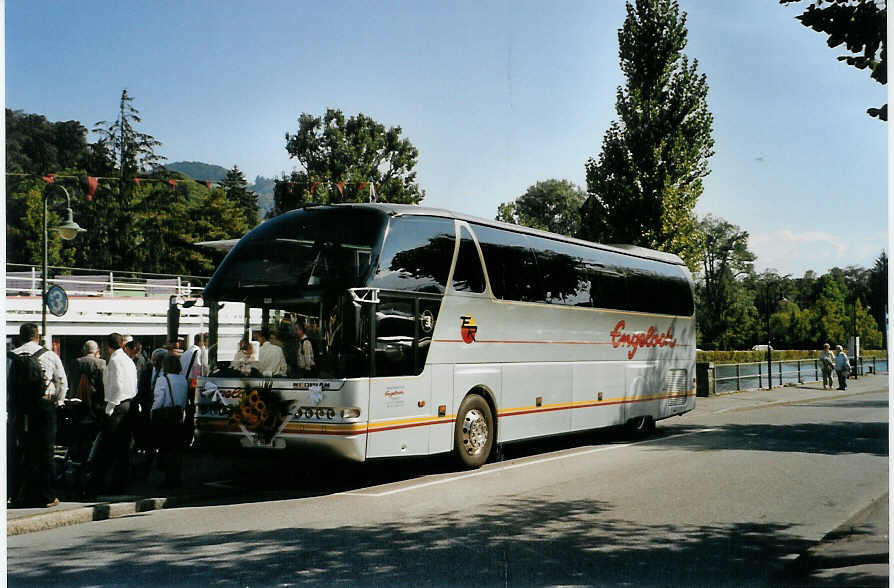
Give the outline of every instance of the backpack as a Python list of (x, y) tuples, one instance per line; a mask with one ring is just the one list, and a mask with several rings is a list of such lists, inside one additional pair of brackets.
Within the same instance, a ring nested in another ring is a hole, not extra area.
[(38, 359), (49, 350), (42, 348), (32, 354), (16, 354), (11, 351), (7, 351), (7, 356), (11, 363), (8, 375), (8, 390), (15, 409), (20, 410), (29, 410), (37, 406), (38, 401), (44, 396), (48, 383)]
[(92, 407), (94, 400), (95, 387), (88, 376), (86, 372), (82, 372), (78, 385), (77, 392), (77, 397), (81, 399), (86, 405)]

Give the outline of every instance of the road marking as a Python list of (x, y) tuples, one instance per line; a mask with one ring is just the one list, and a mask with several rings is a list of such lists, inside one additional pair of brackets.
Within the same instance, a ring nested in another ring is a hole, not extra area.
[(498, 472), (570, 458), (582, 456), (600, 452), (615, 450), (638, 445), (684, 437), (697, 434), (718, 431), (718, 428), (703, 428), (695, 431), (629, 443), (599, 447), (577, 452), (506, 465), (502, 467), (498, 465), (488, 469), (403, 487), (382, 492), (349, 491), (336, 494), (337, 495), (372, 497), (381, 497), (474, 477), (482, 476)]

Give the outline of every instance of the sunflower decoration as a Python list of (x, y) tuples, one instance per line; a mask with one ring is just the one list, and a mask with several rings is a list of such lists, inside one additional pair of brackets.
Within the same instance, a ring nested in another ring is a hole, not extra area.
[(282, 422), (283, 416), (280, 402), (273, 396), (272, 383), (268, 382), (259, 387), (246, 387), (243, 392), (241, 402), (233, 408), (230, 418), (230, 424), (244, 426), (247, 430), (255, 432), (267, 441), (271, 439)]

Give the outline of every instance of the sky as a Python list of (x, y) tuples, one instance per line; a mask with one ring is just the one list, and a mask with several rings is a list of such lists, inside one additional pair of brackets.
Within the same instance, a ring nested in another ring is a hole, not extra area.
[[(228, 167), (238, 165), (248, 178), (276, 176), (299, 165), (285, 151), (284, 133), (297, 130), (300, 113), (322, 114), (331, 106), (351, 115), (361, 112), (388, 126), (399, 126), (419, 151), (417, 178), (426, 195), (423, 204), (493, 219), (500, 203), (516, 199), (533, 183), (552, 178), (567, 179), (585, 188), (586, 159), (598, 158), (604, 133), (616, 116), (615, 96), (624, 81), (618, 65), (617, 31), (626, 15), (620, 0), (549, 3), (538, 1), (439, 2), (151, 1), (84, 0), (70, 3), (41, 0), (6, 0), (6, 106), (58, 120), (79, 120), (90, 129), (97, 120), (115, 120), (121, 90), (126, 87), (143, 119), (142, 129), (164, 143), (159, 152), (170, 161), (201, 161)], [(795, 276), (851, 265), (869, 267), (888, 244), (887, 126), (864, 112), (887, 101), (887, 91), (865, 73), (835, 60), (844, 50), (827, 48), (825, 36), (796, 22), (799, 6), (782, 6), (775, 0), (678, 0), (687, 15), (688, 43), (685, 53), (708, 78), (708, 105), (714, 117), (715, 153), (695, 212), (723, 218), (747, 231), (758, 271), (769, 268)]]

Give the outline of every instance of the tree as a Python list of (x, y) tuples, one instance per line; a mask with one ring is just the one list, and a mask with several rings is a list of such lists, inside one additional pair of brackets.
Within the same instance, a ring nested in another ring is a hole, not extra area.
[(619, 117), (604, 134), (602, 151), (597, 161), (591, 158), (586, 163), (588, 197), (582, 209), (581, 237), (596, 241), (635, 244), (679, 254), (692, 270), (696, 269), (701, 246), (694, 206), (703, 189), (702, 179), (709, 174), (707, 160), (713, 154), (712, 117), (706, 102), (708, 87), (705, 75), (697, 72), (698, 60), (690, 62), (683, 52), (687, 42), (686, 17), (674, 0), (636, 0), (635, 7), (627, 2), (627, 16), (618, 34), (620, 63), (627, 84), (617, 89), (616, 107)]
[[(868, 69), (871, 78), (885, 86), (887, 81), (887, 41), (886, 0), (812, 0), (803, 13), (796, 17), (803, 25), (828, 36), (827, 44), (831, 49), (843, 44), (850, 55), (840, 55), (837, 59), (862, 70)], [(887, 103), (879, 108), (867, 108), (868, 115), (887, 121)], [(803, 0), (780, 0), (780, 5), (798, 3)]]
[(888, 259), (885, 251), (883, 250), (870, 271), (869, 290), (870, 291), (868, 301), (871, 306), (871, 313), (876, 321), (877, 327), (880, 331), (883, 339), (882, 344), (887, 349), (886, 317), (887, 311), (888, 289)]
[(566, 180), (551, 179), (544, 181), (540, 181), (528, 188), (525, 193), (512, 202), (499, 204), (496, 220), (502, 221), (575, 237), (580, 230), (580, 208), (587, 195), (581, 188)]
[(702, 267), (698, 275), (697, 290), (699, 298), (698, 321), (701, 338), (700, 345), (704, 348), (726, 348), (737, 326), (732, 312), (737, 307), (732, 303), (736, 297), (736, 290), (742, 287), (738, 280), (742, 276), (750, 274), (755, 256), (748, 248), (748, 233), (725, 220), (708, 215), (699, 224), (699, 228), (703, 235)]
[[(415, 168), (419, 152), (407, 138), (401, 138), (402, 129), (396, 126), (388, 128), (362, 113), (347, 119), (339, 109), (328, 109), (322, 118), (303, 112), (299, 118), (299, 129), (294, 133), (286, 133), (286, 150), (304, 169), (278, 179), (274, 194), (276, 214), (308, 203), (361, 202), (368, 200), (368, 184), (373, 181), (379, 201), (398, 203), (418, 204), (425, 196), (417, 182)], [(342, 186), (342, 193), (336, 188), (340, 182)]]
[(259, 220), (259, 214), (257, 194), (247, 189), (248, 183), (242, 171), (235, 164), (232, 170), (228, 171), (226, 177), (223, 182), (222, 186), (227, 198), (237, 206), (241, 211), (247, 225), (249, 229), (257, 225)]
[(790, 349), (810, 349), (816, 346), (815, 342), (805, 340), (810, 328), (810, 317), (808, 312), (804, 311), (793, 301), (785, 299), (779, 303), (777, 310), (770, 316), (770, 324), (771, 338), (775, 348)]
[(90, 153), (87, 142), (87, 130), (79, 121), (50, 122), (44, 116), (6, 109), (6, 153), (7, 171), (12, 172), (42, 174), (58, 172), (63, 169), (80, 167), (89, 157)]
[(850, 316), (846, 303), (847, 295), (846, 286), (842, 280), (827, 274), (820, 279), (821, 288), (820, 294), (815, 305), (810, 311), (810, 322), (812, 327), (810, 336), (817, 346), (827, 342), (832, 345), (839, 344), (846, 345), (846, 335), (849, 330)]
[(176, 186), (155, 182), (137, 190), (134, 208), (134, 232), (127, 246), (133, 250), (137, 267), (146, 272), (198, 275), (208, 275), (220, 260), (213, 252), (195, 246), (195, 242), (241, 237), (248, 229), (243, 212), (237, 204), (229, 199), (222, 188), (208, 188), (181, 175), (162, 171), (161, 174), (177, 180)]
[(123, 186), (129, 186), (129, 182), (123, 180), (129, 180), (141, 172), (149, 171), (162, 163), (166, 158), (154, 152), (162, 143), (149, 134), (137, 131), (135, 125), (142, 122), (139, 112), (132, 104), (133, 99), (124, 88), (121, 95), (119, 115), (113, 123), (102, 121), (97, 122), (93, 131), (100, 135), (99, 143), (109, 150), (115, 156)]
[(143, 121), (133, 103), (133, 99), (124, 88), (119, 103), (119, 114), (114, 122), (98, 121), (93, 131), (99, 134), (98, 148), (112, 155), (118, 167), (117, 172), (120, 179), (116, 193), (106, 200), (101, 211), (102, 223), (97, 223), (95, 237), (98, 254), (105, 256), (114, 251), (116, 265), (111, 267), (134, 267), (138, 256), (136, 247), (122, 247), (121, 239), (134, 234), (135, 209), (141, 197), (132, 179), (139, 174), (145, 174), (160, 164), (165, 158), (154, 151), (162, 144), (152, 136), (137, 130), (135, 126)]

